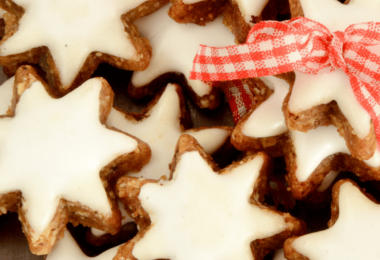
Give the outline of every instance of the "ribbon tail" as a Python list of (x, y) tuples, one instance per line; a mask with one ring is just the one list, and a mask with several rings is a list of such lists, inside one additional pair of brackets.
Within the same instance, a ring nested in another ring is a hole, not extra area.
[(272, 42), (268, 41), (264, 42), (244, 44), (240, 45), (224, 47), (216, 47), (200, 46), (193, 62), (193, 66), (189, 78), (194, 80), (211, 81), (223, 81), (265, 76), (278, 74), (291, 71), (303, 66), (302, 56), (295, 46), (284, 46), (281, 48), (275, 48), (277, 42), (283, 39), (276, 39)]
[(233, 80), (235, 81), (222, 82), (225, 83), (220, 86), (222, 90), (225, 94), (228, 100), (233, 116), (235, 124), (237, 124), (241, 118), (249, 112), (252, 107), (254, 103), (254, 97), (249, 88), (243, 81), (239, 80)]
[(369, 114), (374, 124), (377, 141), (377, 147), (380, 148), (380, 100), (377, 100), (370, 94), (372, 86), (371, 85), (360, 80), (356, 76), (352, 75), (349, 75), (351, 86), (358, 101), (361, 105)]
[(247, 38), (246, 44), (228, 46), (226, 47), (212, 47), (200, 45), (193, 61), (193, 65), (189, 78), (193, 80), (210, 81), (223, 81), (266, 76), (279, 74), (289, 72), (304, 67), (311, 73), (315, 73), (320, 69), (326, 66), (327, 44), (331, 36), (327, 28), (316, 22), (303, 18), (299, 18), (282, 23), (274, 21), (266, 21), (258, 23), (252, 27)]

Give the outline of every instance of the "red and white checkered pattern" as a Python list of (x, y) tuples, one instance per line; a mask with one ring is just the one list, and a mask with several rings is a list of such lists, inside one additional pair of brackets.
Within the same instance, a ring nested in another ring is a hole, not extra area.
[(332, 71), (338, 68), (342, 69), (350, 79), (351, 85), (358, 101), (369, 113), (374, 123), (378, 141), (380, 141), (380, 57), (368, 50), (367, 46), (380, 45), (380, 23), (371, 22), (351, 25), (343, 32), (331, 32), (320, 23), (301, 17), (284, 22), (266, 21), (255, 25), (247, 36), (247, 44), (217, 48), (201, 45), (194, 60), (193, 67), (190, 73), (190, 79), (206, 81), (227, 81), (253, 77), (258, 77), (283, 73), (295, 70), (310, 74), (316, 74), (321, 68), (330, 67)]
[(253, 96), (248, 86), (241, 80), (235, 80), (233, 81), (225, 82), (228, 84), (223, 84), (222, 89), (225, 94), (227, 98), (233, 114), (234, 120), (236, 124), (243, 116), (249, 112), (252, 107), (254, 103)]
[(235, 80), (231, 81), (222, 82), (218, 81), (205, 81), (211, 87), (219, 87), (223, 91), (227, 98), (231, 109), (234, 121), (236, 124), (243, 116), (249, 112), (253, 105), (255, 101), (253, 95), (248, 86), (243, 80)]

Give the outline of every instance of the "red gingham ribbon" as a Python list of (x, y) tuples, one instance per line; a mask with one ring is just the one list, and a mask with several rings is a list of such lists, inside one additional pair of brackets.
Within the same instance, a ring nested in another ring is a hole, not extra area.
[(380, 83), (380, 57), (370, 51), (365, 47), (380, 44), (380, 23), (370, 22), (351, 25), (343, 32), (338, 31), (331, 33), (324, 25), (306, 18), (300, 17), (284, 22), (266, 21), (255, 25), (248, 35), (246, 44), (218, 48), (201, 45), (194, 60), (193, 67), (190, 73), (190, 79), (206, 81), (227, 81), (253, 77), (258, 77), (283, 73), (296, 70), (310, 74), (316, 74), (321, 68), (330, 67), (332, 71), (338, 68), (342, 69), (349, 78), (355, 95), (360, 104), (368, 111), (374, 123), (378, 142), (380, 141), (380, 92), (378, 87)]
[(215, 81), (213, 82), (209, 81), (205, 82), (212, 87), (219, 87), (223, 91), (226, 96), (229, 103), (234, 121), (236, 124), (243, 116), (249, 112), (253, 105), (255, 101), (253, 95), (250, 90), (248, 85), (244, 81), (240, 80), (235, 80), (231, 81), (227, 81), (220, 84), (222, 82)]

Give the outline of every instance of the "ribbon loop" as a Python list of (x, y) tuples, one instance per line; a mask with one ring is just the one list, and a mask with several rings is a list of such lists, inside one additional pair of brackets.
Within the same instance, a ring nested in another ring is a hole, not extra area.
[[(370, 115), (374, 123), (378, 142), (380, 146), (380, 23), (373, 22), (350, 25), (344, 32), (330, 32), (324, 25), (306, 18), (300, 17), (284, 22), (267, 21), (259, 23), (252, 27), (245, 44), (219, 48), (215, 48), (201, 45), (194, 60), (193, 67), (190, 73), (190, 79), (206, 81), (227, 81), (278, 74), (296, 70), (310, 74), (315, 74), (323, 68), (330, 67), (332, 71), (336, 69), (342, 69), (350, 79), (353, 91), (357, 99)], [(377, 45), (374, 51), (369, 49)]]

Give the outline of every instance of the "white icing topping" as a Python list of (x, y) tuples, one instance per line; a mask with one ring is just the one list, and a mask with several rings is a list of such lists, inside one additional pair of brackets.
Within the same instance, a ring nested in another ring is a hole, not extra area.
[(368, 259), (378, 259), (380, 254), (380, 248), (378, 245), (378, 240), (380, 232), (380, 225), (378, 219), (380, 212), (380, 206), (370, 200), (364, 195), (351, 183), (345, 183), (340, 187), (339, 202), (339, 217), (336, 223), (330, 228), (326, 230), (306, 235), (296, 239), (292, 245), (297, 251), (310, 259), (317, 260), (330, 260), (343, 259), (347, 260)]
[(277, 78), (273, 76), (261, 77), (261, 80), (271, 89), (275, 92), (265, 101), (253, 112), (245, 123), (242, 129), (242, 132), (244, 135), (256, 138), (260, 138), (279, 135), (284, 133), (289, 130), (286, 125), (282, 110), (282, 104), (288, 92), (289, 88), (289, 84), (285, 80)]
[(283, 249), (279, 249), (275, 251), (273, 258), (273, 260), (286, 260), (285, 256), (284, 255), (284, 251)]
[(183, 154), (181, 160), (178, 164), (174, 173), (173, 180), (162, 185), (156, 184), (147, 184), (142, 187), (139, 197), (143, 207), (149, 214), (152, 222), (149, 230), (140, 241), (136, 243), (132, 253), (138, 260), (157, 259), (176, 259), (191, 260), (214, 259), (252, 259), (250, 245), (251, 241), (272, 236), (286, 229), (287, 225), (282, 216), (248, 203), (264, 159), (258, 156), (223, 175), (215, 173), (198, 152), (194, 151)]
[(320, 192), (324, 192), (332, 183), (336, 178), (339, 173), (339, 171), (330, 171), (325, 177), (321, 184), (318, 188), (317, 191)]
[(110, 214), (111, 210), (106, 193), (99, 175), (100, 170), (120, 155), (134, 151), (138, 145), (134, 139), (115, 131), (108, 130), (99, 120), (99, 94), (103, 84), (97, 79), (91, 79), (84, 83), (81, 87), (60, 99), (54, 99), (47, 94), (41, 82), (36, 82), (23, 93), (17, 106), (15, 117), (0, 119), (0, 144), (1, 148), (0, 161), (0, 194), (20, 190), (24, 199), (23, 207), (26, 212), (26, 217), (36, 235), (41, 234), (48, 226), (53, 217), (61, 198), (80, 203), (106, 215)]
[[(316, 168), (326, 157), (339, 153), (351, 154), (348, 149), (345, 141), (339, 134), (336, 127), (332, 125), (328, 126), (321, 126), (306, 133), (290, 130), (291, 138), (292, 139), (296, 155), (297, 168), (296, 173), (297, 179), (301, 182), (306, 181)], [(375, 155), (368, 160), (364, 160), (365, 163), (371, 167), (380, 167), (380, 153), (379, 149), (376, 149)]]
[(141, 177), (158, 180), (162, 176), (170, 177), (170, 173), (168, 165), (171, 163), (175, 150), (176, 144), (180, 135), (185, 133), (191, 135), (197, 139), (197, 140), (207, 153), (211, 154), (223, 145), (229, 135), (228, 131), (218, 128), (212, 128), (195, 131), (190, 130), (183, 132), (180, 125), (180, 118), (181, 114), (179, 97), (175, 85), (169, 84), (166, 88), (160, 99), (150, 112), (150, 116), (139, 122), (126, 119), (122, 113), (114, 109), (111, 112), (108, 118), (107, 125), (115, 127), (136, 136), (149, 144), (152, 151), (152, 156), (150, 162), (142, 168), (140, 172), (133, 176)]
[[(125, 210), (124, 206), (120, 200), (118, 200), (118, 206), (121, 213), (122, 219), (121, 225), (123, 225), (130, 222), (134, 222), (134, 221), (128, 214)], [(101, 236), (108, 233), (105, 233), (107, 232), (95, 228), (91, 228), (91, 231), (94, 236)]]
[(119, 246), (110, 249), (106, 251), (95, 257), (89, 257), (84, 254), (74, 239), (68, 231), (65, 231), (64, 238), (58, 241), (51, 252), (47, 257), (46, 260), (66, 260), (70, 259), (75, 260), (111, 260), (117, 253)]
[(9, 79), (0, 86), (0, 115), (5, 115), (8, 109), (11, 104), (13, 92), (13, 89), (14, 77), (13, 77)]
[(326, 26), (329, 30), (333, 32), (338, 30), (343, 31), (351, 24), (374, 21), (376, 22), (380, 22), (379, 12), (380, 12), (380, 0), (352, 0), (346, 5), (341, 3), (337, 0), (300, 0), (305, 17), (316, 21)]
[(296, 79), (289, 102), (289, 110), (292, 112), (297, 113), (311, 108), (320, 104), (326, 104), (334, 100), (336, 101), (340, 109), (355, 131), (359, 138), (364, 138), (369, 133), (371, 125), (371, 119), (367, 111), (360, 105), (355, 96), (348, 78), (343, 71), (339, 69), (331, 73), (328, 72), (330, 68), (325, 68), (316, 75), (310, 75), (295, 71), (296, 75)]
[(316, 129), (311, 130), (306, 133), (295, 131), (290, 131), (296, 155), (297, 168), (296, 173), (297, 179), (301, 182), (305, 182), (324, 158), (337, 153), (343, 153), (350, 154), (344, 139), (339, 134), (335, 126), (329, 125), (331, 126), (321, 126)]
[[(337, 101), (343, 114), (346, 116), (359, 138), (362, 138), (368, 134), (370, 127), (370, 117), (357, 101), (351, 88), (348, 77), (339, 69), (331, 73), (327, 73), (328, 69), (325, 69), (317, 75), (307, 75), (296, 71), (296, 79), (289, 105), (290, 110), (297, 112), (308, 109), (315, 105), (323, 103), (327, 103), (332, 100)], [(345, 30), (350, 24), (373, 21), (380, 22), (380, 0), (352, 0), (346, 5), (341, 4), (338, 0), (320, 0), (316, 1), (304, 0), (300, 0), (305, 17), (321, 23), (327, 27), (330, 31)], [(297, 97), (293, 97), (293, 92), (302, 92)]]
[(21, 53), (36, 47), (45, 46), (49, 48), (59, 72), (64, 88), (68, 88), (71, 84), (82, 67), (88, 55), (93, 51), (97, 51), (120, 57), (126, 59), (132, 59), (137, 52), (131, 42), (121, 19), (121, 15), (138, 6), (146, 0), (131, 0), (127, 1), (119, 0), (69, 0), (61, 1), (39, 0), (14, 0), (15, 3), (21, 6), (25, 9), (25, 13), (20, 20), (18, 30), (13, 36), (5, 41), (0, 47), (0, 52), (2, 56)]
[(170, 5), (167, 5), (154, 13), (136, 21), (135, 23), (144, 37), (148, 38), (153, 49), (153, 52), (149, 67), (145, 71), (134, 72), (132, 79), (132, 84), (136, 87), (142, 87), (161, 75), (168, 72), (176, 72), (183, 73), (187, 80), (190, 86), (198, 96), (203, 96), (210, 93), (211, 87), (201, 81), (188, 79), (190, 70), (191, 70), (194, 57), (200, 44), (219, 47), (231, 45), (234, 45), (234, 35), (222, 23), (223, 18), (220, 17), (203, 27), (193, 24), (179, 24), (172, 20), (167, 14)]
[(252, 20), (252, 16), (256, 16), (256, 17), (260, 16), (260, 15), (262, 11), (269, 1), (270, 0), (235, 0), (238, 4), (241, 13), (246, 23), (248, 23), (252, 25), (251, 20)]
[[(194, 137), (208, 154), (212, 154), (218, 150), (226, 141), (229, 136), (229, 132), (226, 130), (219, 128), (215, 127), (213, 128), (208, 128), (200, 130), (201, 131), (191, 130), (191, 129), (184, 132), (182, 133), (184, 134), (188, 134)], [(179, 136), (177, 139), (178, 140)]]

